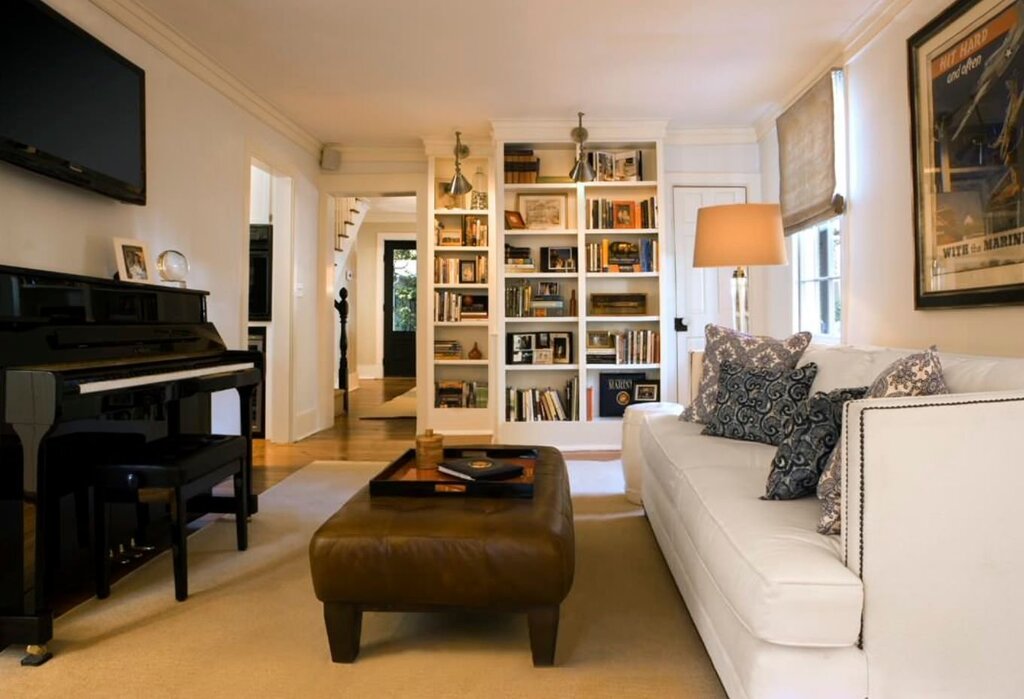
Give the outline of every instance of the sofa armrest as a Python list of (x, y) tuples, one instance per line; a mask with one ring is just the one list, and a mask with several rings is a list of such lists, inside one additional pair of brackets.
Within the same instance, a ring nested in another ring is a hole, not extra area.
[(641, 443), (646, 433), (646, 424), (651, 416), (669, 414), (677, 415), (682, 412), (682, 406), (674, 403), (659, 402), (630, 405), (625, 411), (623, 420), (622, 455), (623, 472), (627, 499), (635, 504), (642, 504), (641, 494), (644, 465), (644, 459), (641, 449)]
[(1024, 663), (1020, 662), (1019, 634), (1024, 625), (1024, 531), (1018, 514), (1024, 489), (1024, 390), (850, 402), (844, 411), (842, 537), (845, 564), (862, 578), (865, 590), (860, 641), (868, 659), (871, 697), (1017, 696), (1024, 681)]

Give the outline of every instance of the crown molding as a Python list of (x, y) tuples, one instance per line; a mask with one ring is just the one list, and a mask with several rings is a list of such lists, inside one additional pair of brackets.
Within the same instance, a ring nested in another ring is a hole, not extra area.
[(897, 15), (910, 4), (911, 0), (877, 0), (844, 34), (840, 40), (841, 48), (818, 63), (787, 95), (780, 105), (771, 105), (755, 123), (755, 129), (758, 141), (774, 130), (776, 119), (830, 69), (839, 66), (844, 66), (861, 51), (892, 22)]
[[(571, 143), (570, 131), (578, 125), (578, 119), (501, 119), (491, 120), (493, 141), (512, 142), (560, 142)], [(597, 119), (584, 116), (583, 124), (589, 133), (588, 142), (616, 141), (652, 141), (664, 139), (668, 131), (669, 120), (665, 119)]]
[(758, 138), (756, 130), (751, 127), (734, 127), (736, 128), (674, 129), (668, 130), (665, 140), (666, 145), (716, 145), (753, 144), (757, 142)]
[(301, 127), (268, 101), (261, 97), (204, 53), (156, 15), (133, 0), (90, 0), (96, 6), (145, 40), (168, 57), (252, 115), (280, 133), (312, 155), (319, 156), (321, 145), (320, 141)]
[[(422, 146), (393, 145), (344, 145), (333, 143), (324, 144), (324, 146), (340, 150), (342, 163), (355, 163), (408, 162), (421, 163), (427, 158)], [(454, 140), (448, 150), (454, 146)]]

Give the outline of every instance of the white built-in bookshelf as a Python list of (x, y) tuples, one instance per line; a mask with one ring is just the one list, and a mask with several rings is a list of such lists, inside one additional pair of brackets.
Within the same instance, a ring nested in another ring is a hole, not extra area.
[[(618, 448), (621, 443), (621, 418), (602, 418), (599, 401), (602, 376), (633, 373), (648, 385), (662, 380), (665, 337), (671, 326), (663, 316), (663, 232), (665, 228), (662, 183), (661, 137), (657, 133), (587, 143), (587, 150), (618, 153), (639, 152), (642, 159), (642, 179), (580, 183), (550, 180), (568, 175), (575, 159), (575, 145), (568, 140), (568, 127), (560, 140), (548, 132), (531, 135), (528, 128), (496, 129), (494, 149), (496, 192), (494, 250), (495, 283), (491, 303), (496, 335), (494, 365), (496, 378), (489, 392), (496, 426), (496, 442), (512, 444), (550, 444), (565, 448)], [(630, 339), (633, 356), (615, 364), (598, 363), (598, 353), (588, 362), (588, 335), (598, 344), (616, 336)], [(531, 177), (506, 173), (531, 157), (539, 160), (539, 182), (509, 182), (505, 179)], [(625, 260), (642, 245), (644, 253), (641, 265), (614, 265), (609, 260)], [(640, 308), (622, 307), (623, 295), (642, 295), (646, 303)], [(520, 212), (527, 227), (506, 218), (505, 211)], [(575, 266), (566, 270), (567, 249), (576, 248)], [(605, 295), (605, 308), (594, 308), (594, 295)], [(561, 405), (554, 405), (548, 391), (558, 393)], [(660, 354), (653, 352), (656, 335)], [(564, 350), (565, 337), (570, 338), (568, 351)], [(620, 315), (603, 315), (610, 310)]]
[[(489, 148), (471, 146), (474, 152), (462, 164), (462, 172), (472, 182), (479, 166), (486, 177), (487, 208), (473, 208), (471, 194), (452, 199), (439, 194), (437, 182), (451, 180), (455, 166), (452, 143), (428, 146), (428, 217), (427, 246), (421, 269), (427, 279), (426, 322), (420, 323), (419, 351), (427, 353), (427, 374), (418, 389), (429, 393), (425, 426), (446, 434), (493, 435), (496, 397), (493, 390), (496, 358), (492, 341), (495, 318), (495, 244), (498, 232), (494, 217), (495, 181)], [(483, 355), (478, 360), (468, 356), (475, 345)], [(480, 315), (481, 302), (486, 304), (486, 314)]]

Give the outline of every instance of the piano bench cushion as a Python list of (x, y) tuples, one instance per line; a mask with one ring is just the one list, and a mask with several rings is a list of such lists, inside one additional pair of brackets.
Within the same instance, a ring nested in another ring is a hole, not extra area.
[(110, 488), (122, 488), (130, 486), (127, 479), (130, 473), (137, 477), (136, 487), (174, 488), (190, 483), (234, 461), (243, 461), (247, 455), (247, 440), (243, 436), (199, 435), (184, 434), (151, 441), (133, 451), (116, 455), (111, 461), (97, 465), (95, 469), (95, 484)]

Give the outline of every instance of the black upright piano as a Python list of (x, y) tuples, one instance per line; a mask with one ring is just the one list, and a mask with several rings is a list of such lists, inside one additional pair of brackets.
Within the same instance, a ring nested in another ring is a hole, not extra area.
[[(207, 292), (0, 266), (0, 645), (45, 646), (52, 636), (52, 615), (48, 590), (55, 574), (48, 532), (54, 531), (54, 495), (67, 485), (63, 480), (76, 477), (76, 467), (87, 468), (88, 454), (58, 449), (55, 445), (86, 435), (91, 450), (103, 452), (105, 441), (128, 436), (147, 440), (182, 432), (209, 433), (210, 393), (235, 388), (239, 394), (239, 415), (242, 434), (250, 436), (249, 402), (264, 369), (261, 353), (229, 350), (207, 317)], [(229, 502), (217, 509), (217, 497), (209, 496), (208, 511), (231, 511)], [(256, 498), (250, 494), (250, 512), (256, 512)], [(251, 468), (251, 439), (247, 467)]]

